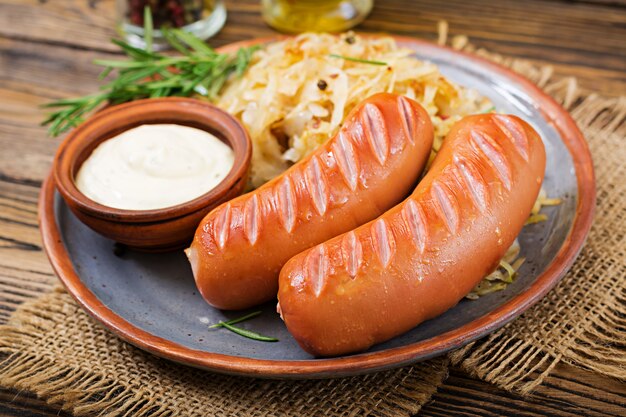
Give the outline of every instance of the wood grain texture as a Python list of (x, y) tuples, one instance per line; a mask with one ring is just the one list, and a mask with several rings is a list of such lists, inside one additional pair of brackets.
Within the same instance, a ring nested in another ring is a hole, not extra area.
[[(494, 3), (488, 0), (467, 1), (461, 0), (435, 1), (394, 0), (376, 2), (370, 17), (356, 29), (371, 32), (387, 32), (424, 38), (434, 40), (437, 22), (444, 19), (450, 23), (450, 34), (467, 34), (475, 44), (503, 54), (550, 62), (558, 72), (578, 77), (584, 87), (612, 96), (626, 92), (626, 8), (623, 2), (582, 2), (534, 0), (524, 1), (505, 0)], [(56, 1), (24, 0), (1, 0), (0, 5), (0, 36), (27, 41), (59, 46), (75, 50), (116, 51), (106, 40), (115, 35), (113, 1), (74, 0)], [(259, 18), (260, 2), (256, 0), (227, 0), (228, 18), (226, 26), (210, 43), (217, 46), (243, 39), (276, 34)]]
[(0, 417), (70, 417), (71, 414), (64, 412), (40, 399), (30, 394), (22, 392), (0, 388)]
[(461, 416), (571, 416), (623, 416), (626, 409), (626, 386), (606, 377), (596, 375), (572, 366), (560, 364), (546, 382), (531, 396), (526, 398), (501, 390), (490, 384), (473, 379), (458, 369), (451, 369), (449, 377), (427, 405), (421, 411), (419, 416), (437, 417), (454, 415)]
[[(107, 40), (115, 35), (113, 0), (0, 0), (0, 322), (6, 321), (12, 310), (25, 300), (51, 289), (57, 282), (43, 252), (37, 227), (36, 202), (42, 180), (49, 170), (52, 158), (60, 140), (47, 138), (44, 128), (38, 126), (44, 114), (37, 106), (52, 99), (88, 93), (96, 89), (99, 69), (91, 64), (92, 59), (117, 53)], [(558, 74), (576, 76), (583, 87), (609, 96), (626, 95), (626, 2), (610, 0), (565, 1), (561, 0), (491, 1), (378, 0), (370, 17), (357, 29), (369, 32), (388, 32), (434, 40), (437, 21), (449, 21), (451, 35), (466, 34), (477, 45), (505, 55), (528, 58), (552, 64)], [(626, 416), (626, 387), (621, 383), (568, 365), (559, 365), (546, 384), (531, 397), (525, 399), (473, 378), (454, 368), (449, 378), (420, 415), (429, 416), (467, 415), (474, 416), (520, 415), (525, 416), (553, 415), (558, 416)], [(248, 38), (276, 34), (260, 18), (258, 0), (227, 0), (228, 20), (224, 30), (209, 43), (218, 46)], [(24, 393), (0, 389), (0, 416), (36, 416), (69, 415)]]

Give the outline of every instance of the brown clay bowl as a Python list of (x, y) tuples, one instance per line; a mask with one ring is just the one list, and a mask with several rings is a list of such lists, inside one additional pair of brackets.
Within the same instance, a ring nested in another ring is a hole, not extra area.
[[(54, 179), (59, 192), (73, 213), (84, 223), (96, 232), (125, 245), (142, 251), (165, 251), (183, 247), (189, 243), (199, 222), (214, 207), (241, 194), (245, 186), (251, 159), (252, 145), (247, 132), (238, 120), (215, 106), (199, 100), (183, 98), (162, 98), (141, 100), (110, 107), (93, 116), (70, 133), (58, 149), (53, 166)], [(178, 205), (160, 209), (144, 210), (127, 210), (108, 207), (91, 200), (79, 191), (75, 184), (74, 179), (81, 165), (100, 143), (124, 131), (143, 124), (157, 124), (162, 123), (181, 124), (210, 132), (234, 150), (234, 164), (227, 176), (215, 188), (195, 199)]]

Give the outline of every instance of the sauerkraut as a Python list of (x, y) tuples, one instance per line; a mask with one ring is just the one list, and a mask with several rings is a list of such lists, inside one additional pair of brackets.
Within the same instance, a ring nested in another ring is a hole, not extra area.
[[(392, 37), (363, 37), (350, 33), (339, 35), (306, 33), (293, 38), (269, 44), (255, 53), (250, 66), (242, 77), (228, 82), (216, 104), (240, 119), (249, 131), (254, 145), (249, 187), (255, 188), (279, 174), (334, 135), (349, 111), (361, 101), (378, 92), (391, 92), (404, 95), (418, 101), (430, 114), (435, 130), (434, 150), (438, 149), (452, 124), (464, 116), (488, 111), (493, 108), (492, 103), (474, 90), (457, 85), (443, 77), (435, 64), (417, 59), (411, 49), (399, 47)], [(331, 55), (381, 62), (386, 65), (378, 65), (335, 57)]]

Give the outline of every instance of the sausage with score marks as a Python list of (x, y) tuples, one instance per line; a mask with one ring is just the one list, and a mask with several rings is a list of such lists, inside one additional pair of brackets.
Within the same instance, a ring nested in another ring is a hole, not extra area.
[(303, 252), (288, 261), (280, 273), (278, 309), (288, 329), (304, 350), (316, 356), (332, 356), (361, 351), (406, 332), (425, 320), (438, 316), (456, 304), (496, 267), (521, 230), (535, 202), (544, 177), (545, 153), (542, 140), (531, 126), (515, 116), (487, 114), (466, 117), (453, 126), (429, 170), (410, 197), (375, 220)]
[(220, 309), (241, 309), (250, 307), (276, 298), (279, 272), (286, 261), (299, 252), (375, 218), (402, 200), (415, 184), (427, 161), (433, 141), (433, 128), (427, 113), (416, 101), (395, 94), (381, 93), (364, 100), (347, 116), (344, 125), (335, 136), (307, 157), (258, 189), (228, 202), (211, 211), (199, 225), (190, 248), (186, 251), (191, 264), (198, 289), (208, 303)]

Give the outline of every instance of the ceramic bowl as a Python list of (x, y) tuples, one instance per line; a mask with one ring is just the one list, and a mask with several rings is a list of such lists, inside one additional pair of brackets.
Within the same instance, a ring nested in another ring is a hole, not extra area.
[[(162, 98), (141, 100), (110, 107), (96, 114), (70, 133), (58, 149), (53, 166), (53, 176), (59, 192), (77, 218), (95, 231), (109, 238), (133, 248), (145, 251), (165, 251), (183, 247), (189, 243), (201, 219), (214, 207), (241, 194), (246, 184), (251, 157), (252, 146), (248, 133), (238, 120), (222, 110), (206, 102), (185, 98)], [(76, 187), (74, 179), (81, 165), (100, 143), (125, 131), (143, 124), (178, 124), (209, 131), (234, 150), (234, 164), (224, 180), (207, 193), (185, 203), (161, 209), (141, 210), (129, 210), (113, 208), (98, 203), (88, 198)]]

